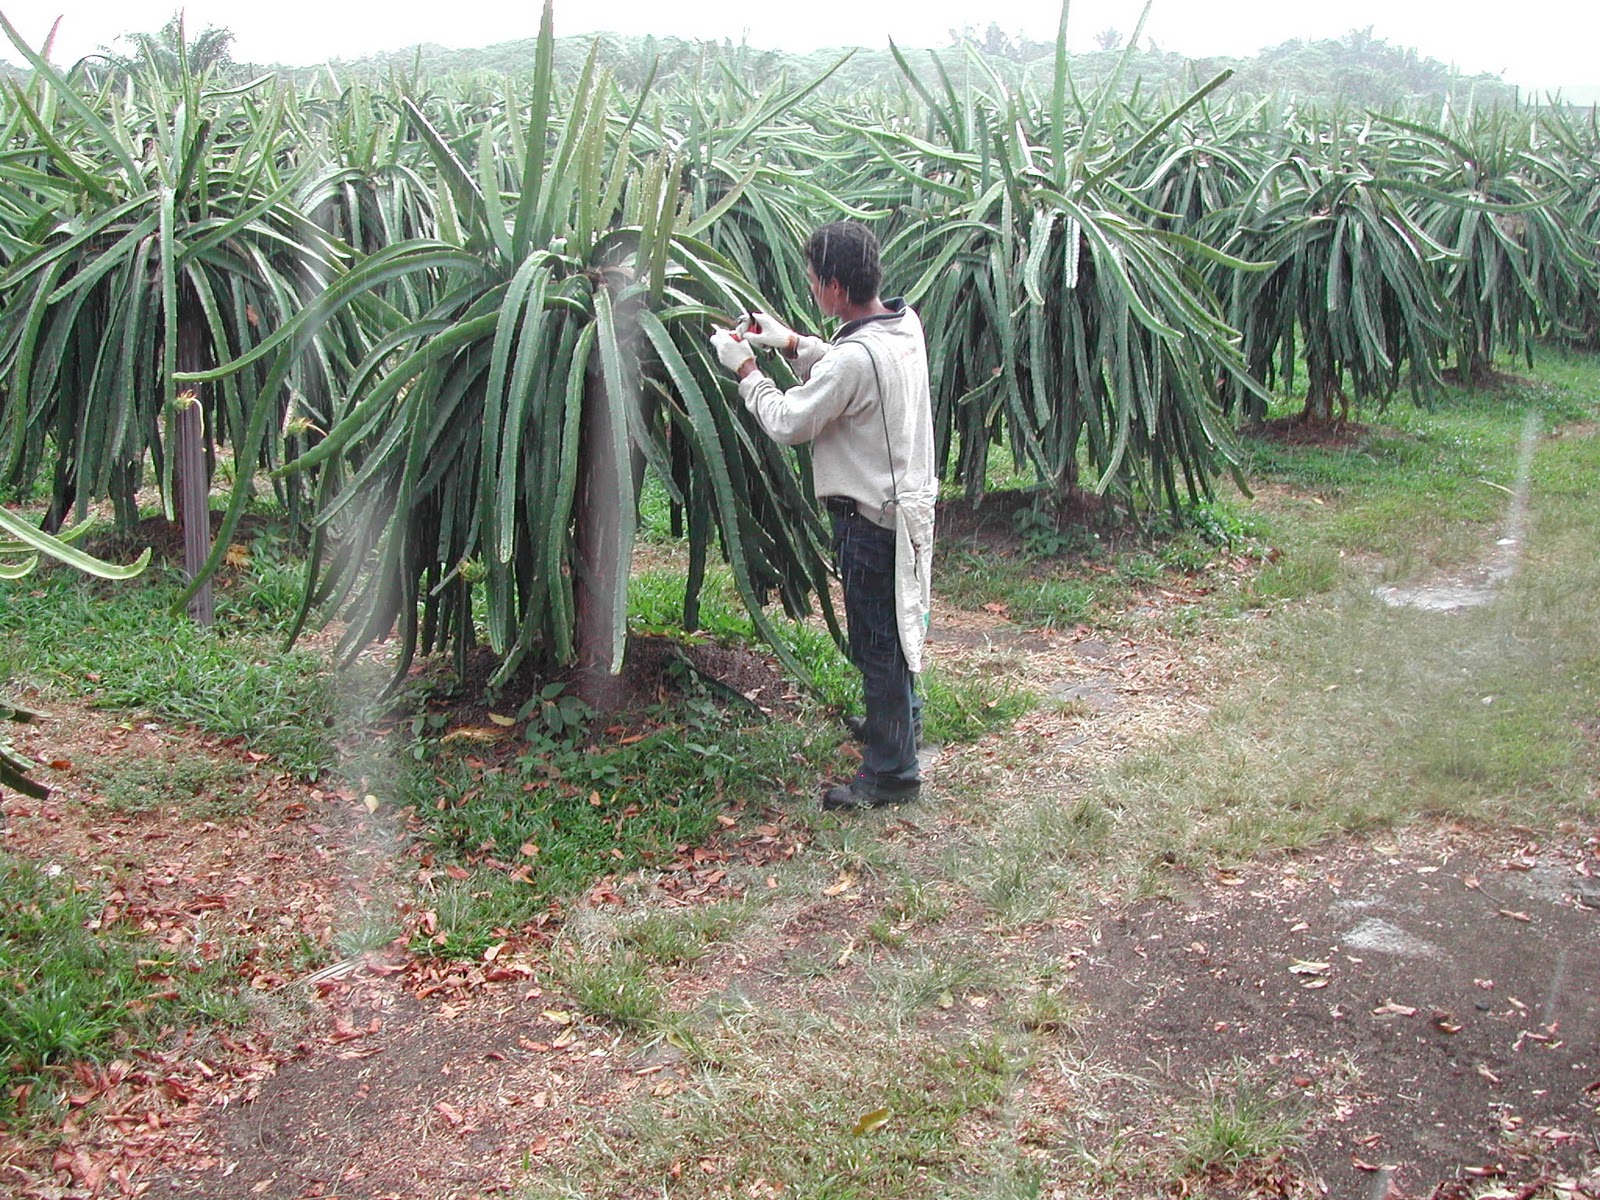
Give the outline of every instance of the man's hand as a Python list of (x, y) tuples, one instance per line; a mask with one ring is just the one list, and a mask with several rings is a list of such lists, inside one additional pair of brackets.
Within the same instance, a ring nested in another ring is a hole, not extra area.
[(723, 366), (741, 379), (755, 368), (755, 356), (749, 345), (731, 330), (719, 328), (713, 331), (710, 342)]
[(793, 355), (798, 344), (798, 334), (770, 315), (757, 310), (740, 320), (734, 330), (752, 345), (774, 349), (786, 355)]

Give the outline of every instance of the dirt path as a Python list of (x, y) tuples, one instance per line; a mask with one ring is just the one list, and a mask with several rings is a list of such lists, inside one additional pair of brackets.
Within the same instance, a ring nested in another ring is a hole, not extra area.
[(1401, 837), (1339, 847), (1199, 885), (1176, 904), (1141, 905), (1099, 925), (1076, 976), (1086, 1004), (1107, 1019), (1093, 1047), (1157, 1095), (1199, 1075), (1227, 1081), (1238, 1060), (1261, 1065), (1303, 1092), (1312, 1130), (1303, 1147), (1311, 1172), (1339, 1196), (1430, 1195), (1451, 1179), (1526, 1184), (1542, 1178), (1576, 1177), (1600, 1163), (1596, 1118), (1600, 1097), (1600, 908), (1600, 849), (1595, 839), (1486, 836), (1482, 830), (1418, 829)]
[[(1040, 1196), (1171, 1194), (1149, 1164), (1170, 1162), (1196, 1105), (1262, 1102), (1297, 1114), (1304, 1141), (1209, 1179), (1214, 1196), (1600, 1196), (1600, 836), (1573, 826), (1554, 836), (1428, 826), (1261, 863), (1240, 874), (1180, 881), (1178, 899), (1126, 904), (1113, 895), (1075, 897), (1072, 912), (999, 928), (959, 868), (1021, 801), (1070, 800), (1099, 765), (1204, 718), (1224, 647), (1017, 630), (994, 614), (946, 614), (940, 650), (1025, 680), (1058, 701), (1022, 719), (1007, 745), (981, 744), (942, 756), (922, 804), (850, 829), (819, 820), (802, 798), (730, 816), (733, 827), (678, 871), (603, 881), (558, 935), (574, 946), (605, 946), (629, 920), (743, 898), (753, 914), (695, 963), (664, 972), (672, 1008), (683, 1015), (738, 1009), (756, 1027), (855, 1009), (894, 1026), (904, 1049), (1002, 1029), (1030, 1031), (1006, 1104), (971, 1113), (966, 1134), (1037, 1170)], [(551, 928), (508, 940), (488, 962), (450, 966), (380, 956), (308, 979), (294, 975), (290, 945), (302, 936), (327, 945), (340, 917), (396, 883), (358, 797), (248, 773), (239, 781), (242, 816), (198, 823), (177, 812), (104, 818), (97, 800), (78, 786), (72, 760), (103, 753), (164, 753), (173, 732), (83, 712), (26, 734), (60, 764), (48, 805), (7, 800), (10, 851), (111, 876), (125, 914), (177, 941), (203, 944), (206, 921), (226, 920), (263, 947), (247, 968), (260, 1010), (250, 1032), (118, 1063), (82, 1077), (60, 1145), (45, 1162), (31, 1146), (0, 1146), (0, 1189), (21, 1197), (469, 1197), (504, 1193), (610, 1160), (610, 1175), (588, 1179), (586, 1195), (650, 1196), (630, 1162), (701, 1173), (687, 1195), (793, 1195), (712, 1152), (686, 1162), (649, 1141), (640, 1113), (667, 1113), (706, 1086), (705, 1066), (679, 1046), (584, 1018), (549, 967)]]

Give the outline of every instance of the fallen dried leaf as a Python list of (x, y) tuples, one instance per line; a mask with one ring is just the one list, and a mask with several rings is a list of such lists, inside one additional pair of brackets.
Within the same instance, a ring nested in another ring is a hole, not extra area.
[(855, 1123), (852, 1130), (854, 1136), (859, 1137), (872, 1132), (884, 1126), (892, 1118), (892, 1110), (887, 1107), (882, 1107), (862, 1115)]
[(1410, 1017), (1415, 1016), (1418, 1010), (1414, 1007), (1398, 1004), (1391, 999), (1371, 1011), (1374, 1016), (1399, 1016)]

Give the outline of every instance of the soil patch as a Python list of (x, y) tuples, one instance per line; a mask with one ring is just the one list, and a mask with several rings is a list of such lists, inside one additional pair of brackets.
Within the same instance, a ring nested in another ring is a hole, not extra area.
[(1304, 447), (1342, 448), (1356, 444), (1371, 431), (1367, 425), (1341, 418), (1330, 422), (1313, 422), (1299, 416), (1284, 416), (1252, 424), (1243, 431), (1246, 435), (1281, 444)]
[(423, 1002), (399, 986), (366, 979), (346, 994), (341, 1005), (349, 1014), (332, 1032), (302, 1040), (294, 1056), (263, 1084), (253, 1103), (225, 1111), (212, 1126), (209, 1161), (193, 1171), (158, 1179), (149, 1197), (321, 1196), (446, 1196), (502, 1191), (536, 1145), (543, 1148), (575, 1105), (591, 1102), (584, 1090), (590, 1076), (607, 1072), (608, 1040), (569, 1036), (539, 1012), (539, 987), (496, 988), (493, 1006)]
[(1541, 845), (1458, 830), (1336, 849), (1182, 887), (1177, 901), (1147, 903), (1102, 923), (1103, 937), (1077, 968), (1076, 996), (1088, 1011), (1118, 1018), (1099, 1022), (1085, 1040), (1124, 1075), (1147, 1077), (1182, 1101), (1209, 1072), (1225, 1077), (1239, 1060), (1258, 1067), (1280, 1102), (1311, 1114), (1302, 1155), (1332, 1196), (1440, 1195), (1460, 1180), (1531, 1181), (1578, 1174), (1600, 1161), (1600, 910), (1589, 898), (1600, 869), (1600, 838)]
[[(156, 563), (183, 564), (185, 552), (182, 525), (161, 515), (142, 518), (132, 529), (88, 536), (83, 547), (90, 554), (108, 561), (119, 563), (136, 556), (146, 548), (151, 549), (152, 561)], [(282, 521), (246, 512), (234, 528), (231, 542), (248, 548), (257, 536), (264, 533), (283, 535), (286, 528)], [(225, 513), (214, 510), (209, 514), (213, 539), (223, 523)]]
[(1476, 389), (1504, 390), (1509, 388), (1537, 386), (1536, 381), (1526, 376), (1501, 371), (1489, 366), (1482, 366), (1468, 373), (1470, 377), (1465, 379), (1459, 369), (1452, 366), (1440, 370), (1440, 378), (1447, 386), (1464, 386)]
[(1051, 516), (1056, 530), (1074, 527), (1098, 530), (1108, 539), (1136, 534), (1134, 530), (1118, 524), (1117, 511), (1111, 501), (1080, 488), (1054, 499), (1038, 489), (1011, 488), (987, 492), (977, 502), (960, 499), (943, 501), (939, 504), (936, 525), (940, 553), (946, 553), (952, 548), (988, 549), (1012, 553), (1026, 549), (1026, 538), (1019, 529), (1019, 515), (1040, 508)]

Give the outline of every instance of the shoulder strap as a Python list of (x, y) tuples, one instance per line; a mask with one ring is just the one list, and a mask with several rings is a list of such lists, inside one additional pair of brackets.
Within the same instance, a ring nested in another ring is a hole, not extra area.
[(848, 343), (860, 346), (866, 353), (872, 368), (879, 395), (879, 409), (885, 437), (886, 454), (891, 480), (892, 492), (891, 497), (885, 508), (898, 504), (898, 483), (893, 463), (892, 440), (888, 429), (885, 403), (886, 395), (877, 359), (866, 339), (858, 339), (853, 337), (846, 339)]

